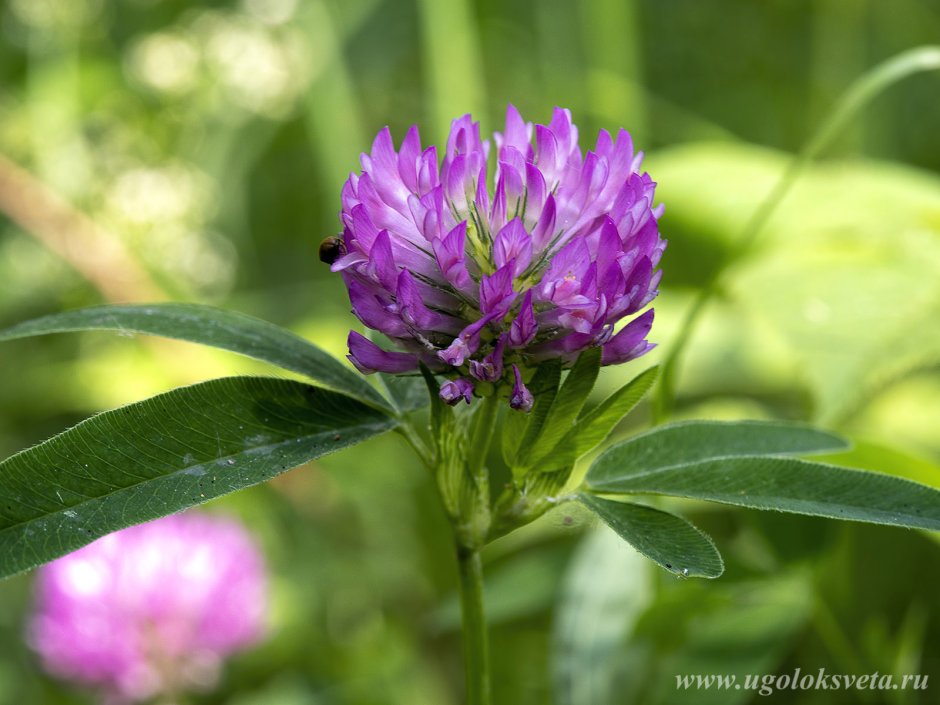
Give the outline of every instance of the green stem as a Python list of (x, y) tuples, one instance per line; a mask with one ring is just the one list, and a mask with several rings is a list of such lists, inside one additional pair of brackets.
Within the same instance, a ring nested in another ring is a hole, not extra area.
[(460, 592), (463, 626), (463, 650), (465, 670), (467, 705), (491, 705), (491, 691), (488, 652), (488, 638), (484, 607), (482, 561), (478, 550), (458, 547), (457, 554), (460, 577)]
[(426, 467), (433, 470), (433, 464), (432, 453), (420, 435), (408, 419), (402, 419), (401, 423), (395, 429), (409, 444), (421, 460)]
[(481, 482), (488, 481), (485, 465), (486, 458), (495, 429), (496, 420), (500, 404), (500, 400), (495, 394), (478, 402), (480, 406), (474, 413), (470, 429), (470, 446), (467, 461), (467, 471), (470, 476)]
[(940, 46), (927, 46), (906, 51), (876, 66), (853, 83), (842, 96), (833, 111), (790, 163), (775, 185), (745, 224), (734, 248), (710, 277), (691, 306), (661, 368), (660, 382), (654, 406), (655, 423), (660, 423), (668, 417), (674, 396), (675, 370), (703, 310), (719, 290), (722, 277), (729, 267), (748, 253), (764, 227), (804, 170), (845, 126), (852, 117), (882, 91), (906, 77), (921, 72), (940, 69)]

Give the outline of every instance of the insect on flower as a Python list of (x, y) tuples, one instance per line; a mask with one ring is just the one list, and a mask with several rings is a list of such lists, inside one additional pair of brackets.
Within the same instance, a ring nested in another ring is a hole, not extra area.
[(344, 241), (340, 237), (332, 236), (324, 239), (319, 246), (319, 259), (323, 262), (331, 265), (346, 252)]

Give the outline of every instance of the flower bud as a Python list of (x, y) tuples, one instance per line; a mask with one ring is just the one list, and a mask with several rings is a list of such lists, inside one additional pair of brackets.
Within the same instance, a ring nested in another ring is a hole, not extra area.
[(452, 406), (457, 404), (462, 400), (466, 401), (467, 405), (471, 402), (474, 386), (473, 382), (465, 378), (456, 378), (458, 379), (448, 381), (441, 385), (440, 392), (440, 397), (448, 404)]
[(515, 410), (522, 411), (527, 413), (532, 409), (534, 402), (534, 397), (522, 381), (520, 372), (517, 366), (513, 365), (513, 371), (515, 380), (510, 399), (510, 407)]

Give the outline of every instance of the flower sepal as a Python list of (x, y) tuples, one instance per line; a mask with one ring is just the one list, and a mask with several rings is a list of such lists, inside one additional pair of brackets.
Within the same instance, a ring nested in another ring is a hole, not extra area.
[[(488, 471), (485, 465), (485, 459), (495, 423), (496, 395), (469, 407), (461, 403), (465, 398), (465, 386), (457, 383), (462, 379), (446, 381), (442, 386), (428, 368), (421, 364), (421, 371), (427, 384), (431, 404), (430, 425), (432, 444), (432, 456), (429, 460), (444, 507), (453, 527), (458, 545), (469, 550), (477, 550), (487, 543), (491, 522), (491, 503)], [(451, 403), (451, 395), (456, 395), (456, 399)]]
[[(587, 380), (591, 379), (593, 365), (597, 364), (597, 355), (587, 356), (583, 353), (561, 387), (556, 386), (554, 373), (535, 374), (530, 385), (537, 390), (535, 415), (532, 422), (543, 413), (546, 417), (542, 427), (547, 425), (553, 435), (545, 438), (538, 454), (518, 452), (506, 457), (506, 444), (519, 434), (527, 435), (528, 429), (512, 428), (512, 416), (504, 426), (504, 457), (513, 470), (513, 482), (506, 487), (494, 505), (491, 540), (533, 521), (551, 509), (575, 497), (578, 490), (570, 482), (576, 461), (603, 442), (626, 415), (630, 413), (654, 384), (658, 375), (658, 367), (645, 370), (591, 409), (580, 408), (567, 414), (568, 424), (552, 423), (552, 408), (558, 414), (580, 396), (586, 397)], [(551, 399), (548, 410), (539, 410), (539, 404), (545, 404), (547, 399)]]

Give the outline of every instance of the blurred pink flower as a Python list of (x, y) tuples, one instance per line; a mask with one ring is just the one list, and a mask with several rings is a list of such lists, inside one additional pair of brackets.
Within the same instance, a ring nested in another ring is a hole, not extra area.
[(30, 641), (48, 671), (65, 679), (100, 688), (110, 702), (129, 702), (211, 686), (225, 657), (258, 641), (263, 636), (267, 599), (266, 574), (262, 556), (247, 531), (236, 520), (193, 512), (172, 516), (111, 534), (38, 570), (36, 608), (29, 629)]

